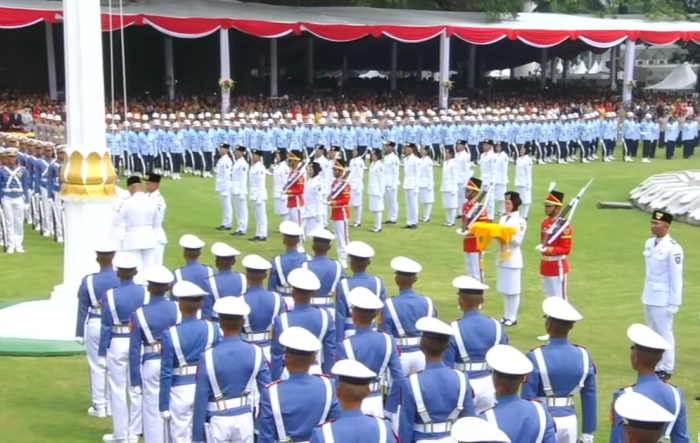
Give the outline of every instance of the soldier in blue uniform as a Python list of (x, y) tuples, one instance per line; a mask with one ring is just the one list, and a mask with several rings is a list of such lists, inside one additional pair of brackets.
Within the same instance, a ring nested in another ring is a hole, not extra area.
[(130, 320), (129, 377), (132, 388), (137, 392), (142, 394), (142, 410), (144, 426), (143, 433), (145, 442), (163, 442), (163, 427), (160, 423), (158, 403), (161, 372), (161, 342), (164, 330), (178, 321), (179, 313), (175, 303), (165, 298), (173, 279), (171, 271), (162, 266), (153, 266), (144, 271), (150, 297), (149, 302), (135, 311), (131, 316)]
[[(172, 326), (165, 330), (162, 336), (162, 356), (159, 374), (159, 393), (157, 409), (163, 419), (171, 440), (155, 440), (156, 442), (165, 441), (175, 443), (186, 443), (191, 442), (192, 419), (195, 394), (195, 382), (197, 366), (203, 352), (220, 342), (220, 330), (214, 322), (196, 319), (207, 291), (186, 280), (174, 284), (172, 291), (178, 302), (177, 313), (178, 321), (171, 323)], [(154, 423), (161, 423), (157, 415)], [(157, 427), (163, 430), (163, 425)]]
[(293, 308), (294, 302), (291, 296), (291, 288), (288, 282), (288, 276), (291, 271), (300, 267), (305, 262), (312, 258), (308, 255), (299, 251), (299, 245), (303, 231), (299, 225), (291, 221), (283, 221), (280, 225), (280, 232), (283, 237), (283, 243), (287, 252), (272, 258), (272, 269), (268, 283), (268, 289), (273, 290), (281, 294), (284, 298), (288, 311)]
[(620, 418), (618, 425), (625, 427), (621, 433), (624, 441), (631, 443), (655, 443), (659, 441), (664, 441), (663, 436), (663, 430), (674, 420), (674, 416), (653, 400), (646, 396), (635, 392), (629, 392), (621, 395), (615, 402), (613, 407), (616, 416)]
[(49, 198), (51, 203), (52, 213), (47, 215), (51, 217), (55, 238), (58, 243), (63, 243), (64, 228), (63, 219), (63, 204), (62, 200), (58, 198), (62, 184), (61, 169), (65, 162), (66, 152), (63, 146), (56, 147), (56, 159), (51, 163), (49, 173)]
[(447, 367), (443, 362), (443, 355), (454, 332), (452, 327), (434, 317), (423, 317), (416, 322), (416, 329), (422, 332), (420, 350), (425, 355), (426, 365), (424, 370), (409, 376), (402, 392), (398, 435), (401, 441), (413, 443), (428, 440), (439, 440), (449, 437), (452, 425), (459, 418), (475, 414), (472, 392), (466, 374), (459, 370)]
[(312, 249), (315, 255), (309, 261), (302, 263), (302, 267), (310, 270), (317, 276), (321, 284), (320, 288), (315, 297), (311, 299), (311, 305), (317, 307), (327, 309), (335, 320), (335, 302), (338, 284), (341, 279), (346, 277), (345, 271), (339, 261), (330, 259), (327, 255), (331, 249), (331, 242), (335, 239), (335, 235), (326, 229), (318, 228), (309, 233), (312, 240)]
[(8, 238), (4, 239), (7, 247), (7, 253), (23, 253), (24, 226), (25, 204), (29, 205), (31, 196), (31, 179), (29, 171), (23, 166), (18, 166), (16, 162), (18, 154), (16, 149), (10, 148), (5, 153), (4, 159), (5, 165), (0, 168), (0, 200), (6, 221)]
[(310, 332), (302, 327), (292, 326), (280, 335), (280, 344), (285, 348), (285, 366), (290, 374), (288, 380), (274, 382), (261, 391), (261, 411), (258, 423), (258, 443), (299, 442), (308, 441), (315, 427), (327, 421), (340, 418), (340, 406), (336, 397), (333, 384), (329, 376), (319, 374), (309, 375), (310, 366), (316, 361), (316, 355), (322, 348), (321, 342)]
[(260, 347), (244, 342), (240, 336), (245, 317), (250, 314), (250, 308), (241, 297), (224, 297), (217, 301), (213, 308), (220, 318), (219, 323), (223, 332), (223, 339), (216, 347), (208, 349), (201, 355), (196, 372), (195, 398), (193, 414), (192, 441), (196, 443), (209, 442), (252, 443), (254, 434), (254, 421), (253, 406), (250, 395), (255, 384), (260, 391), (271, 382), (269, 369)]
[(371, 384), (378, 375), (356, 360), (340, 360), (332, 367), (332, 373), (338, 377), (336, 393), (342, 409), (340, 416), (337, 420), (331, 420), (321, 425), (314, 430), (311, 436), (311, 441), (315, 443), (344, 443), (355, 442), (398, 443), (399, 440), (390, 427), (389, 422), (379, 417), (365, 415), (361, 408), (362, 402), (369, 393)]
[(507, 434), (511, 440), (521, 443), (557, 443), (553, 420), (545, 405), (537, 401), (523, 399), (517, 394), (525, 377), (532, 372), (533, 366), (529, 359), (518, 350), (508, 345), (497, 345), (487, 352), (486, 360), (493, 372), (493, 378), (497, 399), (497, 405), (479, 415), (498, 427)]
[(215, 274), (212, 268), (199, 262), (203, 247), (205, 246), (205, 242), (191, 234), (185, 234), (180, 239), (179, 244), (183, 249), (183, 257), (186, 261), (186, 265), (173, 271), (175, 282), (184, 280), (192, 282), (201, 288), (207, 288), (208, 280)]
[[(671, 347), (670, 343), (661, 336), (648, 327), (640, 324), (632, 324), (627, 331), (627, 336), (633, 344), (631, 348), (631, 361), (632, 367), (638, 374), (636, 383), (615, 392), (613, 396), (613, 402), (626, 393), (633, 392), (644, 395), (673, 415), (673, 419), (663, 428), (662, 435), (667, 442), (670, 438), (671, 443), (686, 443), (690, 441), (689, 436), (685, 403), (683, 393), (679, 388), (661, 379), (656, 375), (655, 370), (665, 351)], [(617, 414), (612, 413), (612, 428), (610, 436), (610, 443), (623, 443), (625, 440), (620, 418)]]
[(548, 344), (534, 349), (526, 355), (535, 368), (523, 385), (521, 394), (526, 398), (536, 398), (546, 405), (555, 422), (558, 443), (576, 443), (578, 439), (578, 422), (574, 405), (576, 396), (580, 393), (582, 414), (581, 443), (593, 443), (593, 434), (597, 429), (597, 398), (596, 369), (588, 350), (569, 341), (568, 335), (575, 323), (583, 319), (580, 313), (564, 299), (556, 297), (544, 299), (542, 307), (546, 318), (545, 326), (550, 338)]
[(202, 318), (210, 320), (216, 321), (217, 317), (213, 311), (213, 307), (216, 301), (222, 297), (233, 296), (242, 296), (247, 290), (247, 281), (246, 276), (232, 269), (236, 262), (236, 257), (241, 254), (238, 250), (224, 243), (218, 242), (212, 245), (211, 251), (215, 258), (215, 266), (219, 272), (206, 279), (206, 286), (203, 287), (208, 293), (202, 309)]
[(453, 440), (457, 443), (511, 443), (510, 438), (495, 425), (479, 417), (463, 417), (456, 422), (453, 426), (450, 434)]
[(480, 309), (484, 302), (485, 292), (489, 287), (473, 277), (461, 276), (453, 279), (453, 286), (458, 289), (458, 306), (464, 313), (462, 318), (450, 323), (455, 335), (450, 340), (450, 345), (443, 356), (446, 365), (465, 372), (468, 376), (474, 395), (475, 410), (481, 412), (494, 406), (495, 402), (495, 391), (490, 372), (485, 359), (487, 352), (496, 345), (503, 344), (508, 344), (508, 338), (499, 320), (483, 315)]
[(102, 242), (95, 247), (96, 259), (100, 269), (97, 273), (90, 274), (82, 279), (78, 291), (78, 308), (76, 326), (76, 342), (81, 345), (85, 345), (90, 377), (92, 404), (87, 411), (88, 415), (103, 418), (107, 416), (107, 411), (111, 411), (111, 407), (108, 403), (106, 384), (106, 359), (98, 355), (101, 325), (102, 297), (106, 291), (115, 287), (119, 284), (113, 265), (113, 259), (118, 248), (116, 242)]

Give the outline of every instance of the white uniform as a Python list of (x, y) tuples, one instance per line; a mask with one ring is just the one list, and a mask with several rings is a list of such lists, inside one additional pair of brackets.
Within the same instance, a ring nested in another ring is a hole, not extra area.
[(400, 159), (394, 152), (386, 155), (383, 159), (385, 182), (385, 188), (388, 208), (389, 212), (388, 216), (388, 220), (394, 222), (398, 221), (399, 206), (398, 205), (398, 190), (400, 183)]
[(215, 168), (215, 190), (219, 195), (223, 213), (223, 217), (221, 225), (227, 228), (230, 228), (232, 224), (232, 208), (230, 195), (231, 181), (232, 159), (227, 155), (224, 156), (220, 157)]
[[(481, 167), (481, 175), (482, 185), (493, 185), (496, 172), (496, 154), (491, 150), (482, 154), (480, 165)], [(494, 210), (494, 196), (495, 192), (492, 192), (489, 197), (486, 203), (486, 210), (490, 219), (493, 219), (495, 213)]]
[(646, 264), (646, 273), (642, 299), (644, 306), (647, 325), (663, 337), (671, 344), (671, 348), (665, 352), (656, 370), (672, 373), (675, 365), (675, 341), (673, 333), (673, 322), (675, 313), (682, 303), (683, 281), (683, 251), (681, 246), (668, 235), (659, 239), (652, 237), (646, 241), (644, 253)]
[(248, 220), (247, 198), (248, 192), (247, 186), (249, 165), (243, 156), (235, 161), (232, 168), (231, 189), (231, 195), (237, 218), (237, 227), (236, 231), (244, 234), (247, 232)]
[[(116, 222), (116, 215), (119, 211), (121, 207), (126, 200), (131, 197), (131, 194), (126, 190), (117, 186), (115, 188), (117, 196), (114, 206), (115, 218)], [(119, 243), (118, 244), (121, 251), (121, 240), (124, 236), (124, 223), (115, 223), (115, 228), (111, 238)]]
[(498, 209), (501, 214), (505, 213), (505, 194), (509, 181), (508, 174), (509, 158), (507, 153), (503, 151), (495, 154), (494, 175), (493, 174), (494, 191), (493, 193), (495, 201), (500, 202)]
[(274, 166), (273, 173), (273, 187), (274, 209), (274, 213), (281, 216), (283, 221), (288, 219), (289, 211), (287, 204), (287, 196), (282, 192), (287, 181), (290, 170), (286, 162), (280, 162)]
[(424, 213), (422, 219), (424, 221), (428, 221), (431, 217), (432, 207), (435, 200), (434, 189), (434, 165), (433, 160), (428, 156), (420, 158), (419, 169), (419, 176), (418, 180), (419, 190), (419, 202), (424, 205)]
[(302, 225), (304, 228), (307, 239), (311, 232), (318, 228), (323, 228), (324, 218), (327, 209), (324, 203), (326, 198), (324, 180), (323, 176), (320, 174), (306, 182), (305, 189), (305, 205), (303, 214)]
[(143, 270), (153, 266), (155, 258), (156, 236), (157, 231), (162, 228), (157, 203), (142, 192), (136, 192), (121, 205), (115, 219), (115, 226), (124, 225), (124, 234), (121, 240), (121, 250), (133, 253), (139, 259), (140, 264), (136, 278), (137, 283), (145, 284)]
[(160, 221), (160, 228), (156, 230), (156, 242), (154, 262), (155, 265), (163, 265), (164, 251), (167, 242), (167, 237), (162, 226), (167, 208), (167, 205), (162, 195), (159, 190), (157, 190), (147, 195), (155, 201), (158, 209), (158, 213)]
[(467, 183), (473, 174), (471, 161), (470, 160), (470, 155), (465, 149), (456, 153), (454, 161), (456, 170), (457, 180), (459, 185), (458, 198), (458, 208), (462, 208), (465, 202), (466, 197), (465, 195), (465, 191)]
[(523, 266), (523, 261), (521, 247), (527, 228), (525, 219), (521, 217), (519, 213), (516, 211), (500, 218), (499, 224), (505, 226), (509, 226), (517, 229), (517, 233), (512, 237), (509, 243), (505, 245), (501, 245), (500, 251), (496, 258), (497, 274), (497, 290), (504, 295), (504, 302), (505, 310), (504, 318), (512, 321), (516, 321), (520, 301), (521, 287), (521, 274)]
[(442, 180), (440, 190), (442, 194), (442, 202), (446, 212), (446, 224), (450, 225), (454, 225), (457, 215), (460, 193), (464, 195), (464, 190), (460, 185), (456, 159), (449, 159), (444, 162), (443, 167)]
[(416, 155), (410, 155), (404, 161), (404, 171), (403, 188), (405, 192), (407, 217), (406, 215), (407, 225), (413, 226), (418, 224), (418, 187), (420, 160)]
[(266, 203), (268, 196), (267, 194), (266, 181), (267, 172), (262, 162), (259, 161), (252, 164), (249, 173), (250, 184), (249, 185), (249, 196), (252, 203), (254, 216), (256, 221), (256, 229), (255, 236), (259, 238), (266, 238), (268, 234), (268, 224), (266, 210)]
[(386, 179), (384, 170), (385, 166), (381, 160), (378, 160), (370, 164), (369, 170), (368, 189), (367, 191), (369, 196), (369, 210), (373, 213), (374, 219), (374, 230), (382, 230), (382, 217), (384, 210), (384, 195), (387, 190), (385, 179)]
[(515, 183), (516, 189), (520, 196), (522, 203), (520, 210), (522, 217), (527, 218), (529, 213), (529, 209), (532, 202), (532, 178), (533, 160), (529, 155), (525, 155), (518, 158), (516, 162), (515, 179)]
[(365, 164), (362, 157), (355, 157), (350, 162), (349, 167), (351, 171), (348, 180), (351, 187), (351, 195), (350, 206), (354, 209), (356, 217), (354, 222), (359, 225), (362, 223), (363, 204), (364, 196), (363, 197), (364, 187), (364, 176)]
[[(336, 160), (337, 159), (341, 158), (339, 154), (332, 151), (329, 155), (335, 157), (327, 159), (324, 157), (318, 157), (315, 161), (322, 165), (323, 187), (324, 185), (323, 192), (324, 197), (328, 196), (332, 187), (332, 184), (335, 179), (333, 166)], [(324, 210), (322, 213), (322, 227), (326, 228), (328, 224), (330, 210), (330, 206), (325, 206)]]

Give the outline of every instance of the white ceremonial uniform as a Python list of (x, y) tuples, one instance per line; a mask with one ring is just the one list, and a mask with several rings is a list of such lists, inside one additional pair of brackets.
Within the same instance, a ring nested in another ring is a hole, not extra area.
[(648, 239), (645, 245), (644, 253), (646, 264), (646, 272), (642, 300), (644, 306), (647, 325), (670, 343), (671, 347), (663, 353), (663, 357), (657, 368), (658, 371), (673, 372), (675, 363), (675, 342), (673, 330), (673, 324), (674, 316), (682, 303), (683, 281), (683, 251), (681, 246), (668, 235), (659, 239), (655, 237)]
[(356, 217), (355, 218), (357, 224), (361, 224), (362, 218), (364, 195), (363, 197), (364, 185), (364, 176), (365, 164), (362, 157), (355, 157), (350, 162), (349, 167), (351, 171), (349, 174), (349, 182), (351, 189), (351, 193), (350, 206), (354, 208)]
[(249, 196), (252, 203), (254, 216), (256, 221), (256, 227), (255, 236), (261, 238), (266, 238), (268, 234), (268, 223), (266, 209), (266, 202), (268, 197), (266, 185), (266, 180), (267, 172), (262, 162), (259, 161), (252, 164), (249, 173), (250, 184), (249, 187)]
[(394, 153), (391, 153), (384, 156), (383, 160), (385, 181), (384, 181), (389, 214), (388, 215), (388, 220), (394, 222), (398, 221), (399, 206), (398, 203), (398, 188), (400, 184), (400, 166), (401, 162), (398, 156)]
[(496, 255), (497, 278), (497, 290), (504, 295), (505, 314), (504, 318), (516, 321), (520, 299), (523, 262), (521, 247), (527, 228), (525, 219), (521, 217), (519, 213), (515, 211), (500, 218), (499, 225), (514, 227), (517, 231), (508, 244), (501, 245), (500, 252)]
[(323, 226), (326, 209), (324, 202), (326, 198), (324, 180), (323, 176), (320, 174), (306, 182), (305, 189), (305, 205), (303, 215), (303, 225), (307, 239), (311, 232), (316, 229), (323, 228)]
[[(315, 161), (322, 165), (322, 171), (320, 175), (323, 177), (323, 195), (328, 196), (332, 187), (332, 184), (335, 179), (333, 166), (335, 162), (335, 160), (341, 158), (339, 154), (331, 159), (327, 159), (324, 157), (318, 157)], [(322, 227), (326, 228), (328, 225), (330, 206), (325, 206), (322, 215)], [(329, 154), (332, 155), (333, 151)]]
[(382, 229), (382, 217), (384, 210), (384, 195), (386, 191), (387, 193), (385, 179), (386, 179), (384, 170), (385, 166), (381, 160), (378, 160), (370, 164), (369, 171), (368, 187), (367, 190), (369, 197), (369, 210), (373, 213), (374, 219), (374, 229), (378, 230)]
[(156, 243), (154, 261), (154, 265), (163, 265), (164, 250), (167, 243), (167, 237), (162, 226), (167, 208), (167, 205), (162, 195), (159, 190), (157, 190), (147, 195), (155, 201), (158, 209), (158, 213), (160, 221), (160, 228), (156, 230)]
[(248, 225), (248, 217), (247, 198), (248, 192), (247, 185), (249, 165), (243, 156), (235, 161), (232, 168), (231, 187), (231, 194), (237, 219), (237, 226), (236, 231), (242, 233), (246, 233)]
[(289, 211), (287, 204), (287, 196), (282, 192), (287, 181), (290, 170), (286, 162), (281, 162), (274, 166), (273, 175), (273, 187), (274, 209), (274, 214), (282, 216), (282, 221), (283, 221), (288, 219)]
[[(117, 186), (115, 188), (117, 196), (114, 206), (115, 219), (121, 207), (127, 199), (131, 197), (131, 194), (126, 190)], [(113, 231), (111, 239), (117, 242), (119, 248), (117, 252), (121, 251), (121, 240), (124, 236), (125, 227), (123, 223), (118, 223), (115, 221), (115, 227)]]
[(220, 157), (215, 168), (215, 190), (219, 195), (223, 213), (223, 217), (221, 225), (227, 228), (230, 228), (232, 224), (232, 209), (230, 193), (231, 191), (231, 181), (232, 159), (227, 155)]
[(529, 155), (525, 155), (518, 158), (516, 162), (515, 181), (516, 190), (520, 195), (522, 203), (520, 210), (522, 217), (527, 218), (529, 213), (529, 209), (532, 202), (532, 187), (533, 181), (532, 177), (533, 161)]
[[(496, 155), (491, 149), (490, 151), (483, 153), (480, 164), (481, 168), (481, 175), (482, 185), (493, 185), (494, 183), (496, 171)], [(486, 204), (486, 210), (489, 218), (493, 218), (495, 213), (494, 210), (494, 192), (492, 192)]]
[(428, 155), (419, 159), (419, 174), (418, 178), (419, 196), (419, 202), (424, 205), (424, 209), (423, 220), (429, 220), (431, 217), (432, 207), (435, 200), (434, 189), (434, 162)]
[(507, 153), (502, 151), (496, 154), (495, 155), (493, 182), (494, 184), (494, 190), (493, 195), (494, 200), (500, 202), (499, 207), (497, 209), (501, 214), (505, 212), (505, 194), (509, 181), (508, 174), (509, 158)]
[(456, 153), (454, 161), (454, 166), (456, 169), (457, 180), (459, 184), (458, 199), (458, 208), (462, 208), (466, 200), (465, 191), (467, 183), (473, 174), (469, 151), (464, 150)]
[(131, 252), (139, 259), (138, 273), (135, 279), (136, 283), (145, 283), (143, 271), (154, 265), (156, 241), (156, 232), (162, 228), (157, 203), (142, 192), (136, 192), (130, 198), (126, 199), (119, 209), (115, 221), (115, 226), (124, 225), (124, 232), (121, 241), (121, 250)]
[(446, 212), (446, 224), (454, 224), (457, 214), (460, 193), (464, 195), (464, 190), (460, 185), (456, 159), (449, 159), (444, 162), (443, 167), (442, 180), (440, 190), (442, 194), (442, 202)]
[(404, 161), (404, 171), (403, 188), (405, 192), (407, 216), (406, 214), (407, 225), (413, 226), (418, 224), (418, 187), (420, 160), (416, 155), (410, 155)]

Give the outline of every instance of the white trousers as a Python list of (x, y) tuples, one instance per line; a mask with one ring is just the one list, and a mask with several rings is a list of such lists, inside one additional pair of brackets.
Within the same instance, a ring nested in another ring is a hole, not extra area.
[(444, 437), (442, 438), (426, 440), (416, 440), (415, 443), (459, 443), (451, 437)]
[(190, 443), (192, 440), (192, 428), (193, 410), (195, 395), (195, 383), (185, 385), (175, 386), (171, 388), (170, 397), (170, 407), (171, 417), (168, 423), (170, 431), (171, 441), (165, 443)]
[(310, 233), (316, 229), (323, 228), (322, 218), (320, 215), (313, 217), (305, 217), (303, 220), (303, 225), (306, 237), (306, 238), (310, 238)]
[[(494, 207), (495, 207), (495, 203), (494, 192), (490, 193), (486, 203), (486, 209), (489, 219), (493, 220), (495, 216), (495, 212)], [(488, 183), (483, 183), (484, 186)]]
[(209, 431), (207, 437), (207, 443), (253, 443), (254, 435), (254, 427), (253, 412), (235, 416), (214, 416), (210, 418), (209, 425)]
[(413, 351), (415, 352), (403, 353), (400, 355), (400, 359), (405, 378), (413, 374), (424, 370), (426, 365), (425, 356), (421, 351)]
[(333, 223), (336, 240), (336, 245), (339, 258), (343, 260), (347, 260), (347, 255), (346, 248), (349, 242), (349, 229), (347, 220), (334, 220)]
[(222, 208), (223, 214), (221, 225), (225, 227), (231, 227), (232, 223), (232, 217), (233, 211), (231, 202), (231, 198), (230, 194), (226, 193), (220, 193), (219, 195)]
[(295, 208), (289, 208), (289, 220), (293, 222), (298, 224), (303, 230), (304, 226), (302, 218), (303, 208), (297, 207)]
[(387, 200), (388, 214), (388, 220), (394, 222), (398, 221), (399, 208), (398, 201), (398, 187), (385, 187), (386, 192), (385, 195)]
[(373, 415), (380, 418), (384, 418), (384, 410), (383, 399), (382, 395), (377, 394), (365, 398), (362, 403), (361, 408), (362, 412), (367, 415)]
[(86, 353), (90, 375), (90, 379), (92, 403), (99, 409), (106, 407), (107, 397), (107, 367), (106, 358), (98, 355), (101, 324), (100, 318), (92, 318), (87, 321), (84, 334)]
[(142, 366), (142, 390), (143, 394), (142, 403), (143, 429), (143, 437), (145, 443), (162, 443), (164, 438), (162, 421), (159, 408), (160, 375), (161, 361), (159, 359), (145, 361)]
[(243, 195), (232, 195), (233, 204), (235, 209), (237, 220), (237, 231), (243, 233), (247, 232), (248, 224), (248, 218), (247, 197), (244, 193)]
[(159, 266), (163, 265), (164, 254), (164, 250), (166, 245), (164, 244), (157, 243), (154, 249), (154, 265), (158, 265)]
[(23, 197), (3, 197), (2, 200), (3, 211), (5, 215), (8, 234), (8, 239), (6, 239), (8, 249), (17, 249), (22, 248), (24, 233), (24, 201)]
[(52, 202), (49, 198), (48, 189), (42, 187), (40, 191), (40, 197), (43, 212), (44, 216), (42, 230), (43, 235), (52, 235), (54, 227), (52, 209)]
[(406, 214), (407, 225), (418, 225), (418, 191), (415, 189), (405, 189), (406, 208), (407, 216)]
[(150, 267), (154, 266), (156, 257), (156, 251), (154, 247), (149, 249), (142, 249), (132, 250), (128, 251), (138, 258), (140, 264), (138, 268), (138, 273), (134, 279), (137, 284), (141, 284), (145, 285), (148, 283), (145, 279), (144, 270)]
[(56, 218), (55, 220), (51, 217), (54, 223), (54, 230), (56, 231), (56, 235), (59, 239), (59, 241), (62, 241), (64, 234), (64, 211), (63, 202), (58, 199), (52, 202), (51, 206), (55, 208), (56, 214)]
[(568, 299), (568, 293), (567, 289), (568, 281), (568, 274), (564, 274), (563, 278), (557, 277), (541, 276), (543, 291), (546, 297), (557, 297), (562, 298), (566, 300)]
[(480, 281), (485, 284), (485, 273), (482, 266), (483, 253), (464, 253), (465, 259), (465, 263), (467, 275)]
[(113, 435), (116, 440), (123, 440), (143, 433), (141, 410), (141, 396), (134, 391), (129, 382), (129, 338), (125, 337), (113, 338), (107, 351), (107, 360), (108, 376), (112, 409), (113, 429)]
[(496, 398), (495, 397), (495, 389), (493, 383), (492, 377), (488, 376), (478, 378), (470, 378), (469, 381), (474, 394), (474, 403), (476, 412), (479, 413), (491, 408), (495, 405)]
[(673, 329), (674, 315), (668, 311), (668, 307), (644, 305), (646, 322), (649, 327), (669, 342), (671, 348), (665, 351), (661, 360), (656, 369), (658, 371), (664, 371), (668, 373), (673, 373), (675, 366), (675, 341)]
[(266, 238), (268, 235), (268, 223), (266, 211), (266, 201), (258, 201), (253, 203), (253, 211), (256, 223), (255, 236), (262, 238)]
[(578, 439), (578, 423), (576, 415), (569, 415), (571, 416), (559, 417), (552, 417), (555, 424), (556, 432), (556, 439), (557, 443), (576, 443)]

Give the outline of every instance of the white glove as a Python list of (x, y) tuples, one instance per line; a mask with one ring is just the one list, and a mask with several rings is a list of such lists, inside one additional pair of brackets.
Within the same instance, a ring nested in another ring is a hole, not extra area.
[(668, 313), (672, 314), (676, 314), (679, 310), (679, 306), (677, 305), (669, 305), (668, 308)]
[(171, 413), (168, 411), (161, 411), (160, 415), (163, 420), (169, 420), (171, 417)]
[(140, 386), (136, 386), (132, 388), (134, 392), (138, 395), (142, 395), (142, 388)]
[(82, 346), (83, 344), (84, 346), (85, 341), (83, 337), (76, 337), (75, 339), (76, 343)]
[(545, 246), (540, 244), (534, 249), (537, 251), (543, 253), (546, 251), (546, 247)]
[(593, 443), (594, 439), (594, 436), (590, 434), (582, 434), (580, 441), (583, 443)]

